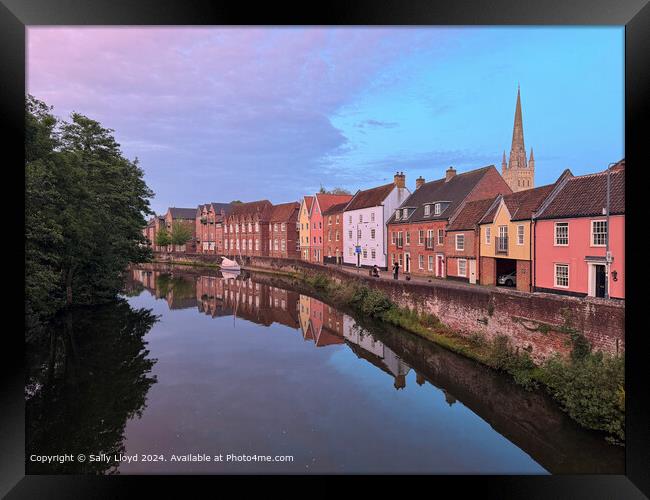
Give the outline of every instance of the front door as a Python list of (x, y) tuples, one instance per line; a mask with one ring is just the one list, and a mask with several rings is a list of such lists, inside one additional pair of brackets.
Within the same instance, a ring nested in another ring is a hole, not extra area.
[(408, 253), (405, 253), (405, 257), (404, 272), (409, 273), (410, 271), (410, 253), (406, 252)]
[(606, 288), (607, 284), (606, 279), (606, 265), (595, 265), (595, 296), (603, 298), (605, 297)]
[(473, 260), (469, 260), (469, 281), (472, 285), (476, 283), (476, 260), (472, 259)]
[(442, 255), (436, 255), (436, 277), (444, 277), (444, 256)]

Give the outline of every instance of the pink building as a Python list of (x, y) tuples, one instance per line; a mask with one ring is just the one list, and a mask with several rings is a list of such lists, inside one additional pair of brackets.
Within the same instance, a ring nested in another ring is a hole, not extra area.
[(310, 221), (311, 226), (310, 231), (310, 248), (311, 256), (310, 260), (313, 262), (323, 263), (325, 258), (331, 255), (325, 251), (326, 242), (331, 244), (332, 239), (331, 226), (323, 217), (323, 213), (327, 212), (332, 206), (348, 202), (352, 199), (352, 195), (342, 194), (343, 195), (318, 193), (314, 197), (314, 202), (311, 210)]
[(606, 251), (608, 226), (606, 214), (607, 171), (576, 177), (568, 175), (542, 206), (534, 218), (534, 290), (580, 296), (605, 297), (608, 290), (610, 298), (625, 299), (625, 293), (625, 164), (623, 159), (610, 170), (609, 260)]

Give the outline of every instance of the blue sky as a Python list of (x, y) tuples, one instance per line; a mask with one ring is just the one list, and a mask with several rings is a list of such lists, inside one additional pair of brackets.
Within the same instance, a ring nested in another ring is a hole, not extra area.
[(503, 151), (510, 149), (517, 85), (521, 86), (525, 144), (535, 149), (536, 185), (551, 183), (568, 167), (577, 175), (600, 170), (624, 156), (624, 31), (623, 27), (344, 28), (28, 28), (28, 92), (54, 106), (56, 114), (65, 118), (74, 109), (113, 129), (127, 157), (139, 157), (147, 182), (156, 194), (151, 206), (160, 213), (170, 206), (193, 206), (208, 201), (252, 200), (266, 198), (276, 203), (294, 200), (323, 186), (341, 186), (353, 191), (390, 181), (395, 170), (405, 171), (409, 188), (420, 174), (428, 180), (441, 177), (451, 164), (460, 172), (491, 164), (499, 167)]

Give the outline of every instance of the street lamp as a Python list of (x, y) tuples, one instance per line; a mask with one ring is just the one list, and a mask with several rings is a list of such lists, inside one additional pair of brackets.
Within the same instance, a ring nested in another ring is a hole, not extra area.
[(610, 222), (610, 203), (611, 181), (611, 167), (617, 164), (618, 162), (608, 163), (607, 172), (607, 179), (606, 202), (606, 265), (606, 274), (607, 278), (605, 288), (605, 298), (609, 299), (610, 295), (609, 291), (610, 271), (611, 258), (609, 246)]

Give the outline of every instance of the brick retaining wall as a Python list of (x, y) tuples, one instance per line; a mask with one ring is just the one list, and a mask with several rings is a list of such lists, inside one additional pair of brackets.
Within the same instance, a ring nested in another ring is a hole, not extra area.
[[(492, 287), (437, 280), (431, 283), (422, 283), (373, 278), (364, 273), (352, 274), (333, 265), (325, 266), (299, 260), (258, 257), (248, 257), (246, 261), (245, 268), (296, 273), (325, 273), (331, 278), (342, 281), (356, 280), (370, 287), (381, 290), (394, 302), (400, 306), (435, 315), (450, 328), (462, 334), (468, 335), (478, 333), (491, 340), (498, 335), (507, 335), (516, 347), (528, 350), (536, 361), (540, 361), (557, 352), (567, 354), (571, 351), (570, 336), (562, 329), (567, 326), (583, 333), (594, 349), (610, 353), (625, 352), (625, 306), (623, 302), (592, 298), (580, 298), (543, 293), (529, 293)], [(174, 259), (184, 261), (193, 260), (195, 256), (180, 254)], [(204, 257), (212, 258), (209, 262), (215, 263), (215, 256), (197, 255), (196, 262), (205, 262)]]

